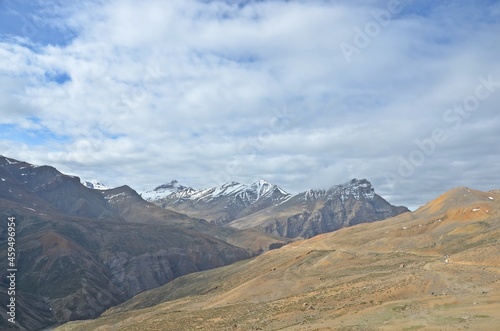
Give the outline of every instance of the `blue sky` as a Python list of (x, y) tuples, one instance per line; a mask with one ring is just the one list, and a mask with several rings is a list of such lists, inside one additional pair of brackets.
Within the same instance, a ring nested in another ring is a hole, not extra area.
[(50, 164), (67, 173), (117, 186), (127, 184), (140, 192), (173, 179), (198, 188), (218, 185), (230, 180), (248, 183), (263, 178), (291, 192), (336, 185), (355, 177), (370, 179), (378, 192), (392, 202), (415, 208), (456, 185), (486, 190), (499, 187), (500, 153), (498, 149), (500, 116), (500, 1), (487, 0), (465, 1), (244, 1), (151, 0), (93, 1), (2, 1), (0, 8), (0, 154), (38, 164)]

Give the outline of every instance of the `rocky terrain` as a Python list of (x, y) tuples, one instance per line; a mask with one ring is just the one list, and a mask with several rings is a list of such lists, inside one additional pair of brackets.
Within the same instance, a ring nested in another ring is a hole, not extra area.
[[(287, 241), (253, 230), (221, 229), (214, 224), (171, 211), (162, 209), (145, 201), (133, 190), (126, 186), (109, 190), (90, 189), (81, 184), (79, 178), (65, 175), (50, 166), (37, 166), (0, 156), (0, 216), (4, 221), (0, 223), (0, 250), (7, 252), (7, 217), (16, 217), (16, 247), (18, 268), (16, 296), (19, 302), (18, 317), (16, 326), (6, 322), (5, 310), (1, 312), (0, 329), (36, 330), (48, 325), (79, 319), (95, 318), (108, 308), (116, 305), (143, 291), (157, 287), (183, 275), (226, 265), (248, 258), (268, 249), (282, 246)], [(4, 303), (6, 299), (6, 269), (0, 271), (0, 276), (4, 282), (0, 293)], [(7, 265), (7, 253), (0, 256), (2, 265)]]
[(289, 194), (277, 186), (262, 180), (251, 185), (246, 185), (234, 182), (228, 183), (220, 187), (198, 190), (181, 185), (176, 181), (160, 186), (152, 191), (142, 193), (143, 197), (163, 208), (206, 219), (219, 224), (225, 224), (238, 229), (246, 229), (257, 228), (267, 233), (289, 238), (310, 238), (316, 235), (334, 231), (341, 228), (361, 223), (386, 219), (410, 211), (405, 207), (398, 207), (392, 205), (375, 193), (371, 183), (365, 179), (354, 179), (347, 183), (335, 186), (327, 190), (311, 190), (295, 195)]
[(251, 259), (221, 268), (185, 276), (157, 289), (145, 292), (122, 304), (109, 310), (94, 321), (74, 322), (61, 326), (58, 330), (267, 330), (497, 330), (500, 323), (500, 193), (496, 192), (481, 192), (466, 188), (457, 188), (443, 195), (412, 213), (408, 213), (383, 221), (358, 225), (293, 243)]

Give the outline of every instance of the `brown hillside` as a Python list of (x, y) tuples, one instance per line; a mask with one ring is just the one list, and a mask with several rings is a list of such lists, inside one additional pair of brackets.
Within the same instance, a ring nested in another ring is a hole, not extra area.
[(451, 191), (413, 213), (409, 213), (384, 221), (360, 225), (292, 244), (253, 259), (218, 269), (182, 277), (160, 288), (143, 293), (123, 304), (108, 311), (101, 317), (93, 321), (68, 323), (57, 330), (466, 330), (496, 330), (500, 322), (500, 207), (498, 194), (460, 188)]

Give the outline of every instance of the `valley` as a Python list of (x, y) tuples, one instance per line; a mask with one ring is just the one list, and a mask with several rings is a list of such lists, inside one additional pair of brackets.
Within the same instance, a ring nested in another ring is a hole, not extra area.
[(500, 231), (498, 193), (476, 191), (466, 188), (458, 188), (447, 193), (414, 212), (383, 221), (355, 226), (294, 243), (252, 259), (221, 268), (180, 278), (160, 288), (145, 292), (122, 304), (109, 310), (95, 321), (68, 323), (57, 330), (339, 330), (495, 330), (500, 321), (500, 252), (499, 239)]

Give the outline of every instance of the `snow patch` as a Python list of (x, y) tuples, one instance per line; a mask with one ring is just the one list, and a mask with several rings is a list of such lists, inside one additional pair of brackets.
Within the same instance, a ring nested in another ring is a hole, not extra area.
[(97, 181), (81, 181), (82, 185), (90, 189), (99, 190), (107, 190), (111, 189), (111, 188)]
[(123, 196), (124, 196), (125, 198), (126, 194), (127, 193), (123, 192), (118, 194), (107, 196), (104, 198), (107, 200), (111, 200), (118, 197)]
[(21, 162), (15, 161), (11, 161), (10, 159), (6, 158), (5, 159), (8, 163), (9, 165), (16, 164), (20, 163)]
[(494, 198), (493, 197), (489, 197), (490, 200), (494, 200)]
[(342, 185), (336, 186), (329, 190), (329, 198), (340, 197), (343, 204), (351, 195), (355, 200), (360, 200), (362, 196), (365, 200), (373, 201), (375, 194), (374, 190), (370, 182), (366, 180), (353, 179), (349, 182)]

